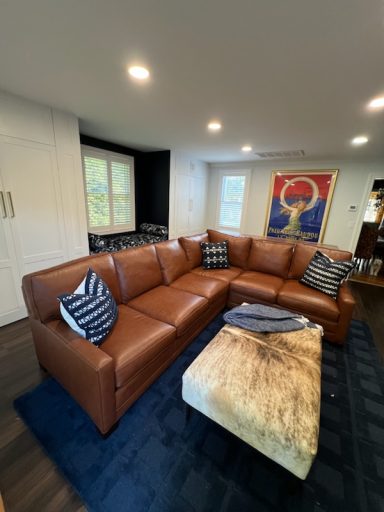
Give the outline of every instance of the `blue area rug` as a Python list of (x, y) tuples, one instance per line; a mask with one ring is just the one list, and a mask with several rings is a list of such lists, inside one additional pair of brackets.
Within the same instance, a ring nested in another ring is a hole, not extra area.
[(18, 412), (83, 500), (89, 511), (100, 512), (219, 512), (309, 511), (313, 512), (338, 511), (384, 512), (384, 371), (366, 325), (356, 321), (352, 324), (347, 345), (343, 348), (323, 342), (321, 426), (318, 455), (307, 479), (299, 491), (294, 494), (287, 492), (290, 474), (202, 415), (195, 411), (187, 424), (184, 418), (184, 404), (181, 398), (181, 376), (190, 363), (224, 324), (219, 316), (132, 407), (122, 418), (118, 428), (108, 439), (103, 440), (88, 417), (62, 388), (52, 379), (48, 379), (33, 391), (17, 399), (15, 405)]

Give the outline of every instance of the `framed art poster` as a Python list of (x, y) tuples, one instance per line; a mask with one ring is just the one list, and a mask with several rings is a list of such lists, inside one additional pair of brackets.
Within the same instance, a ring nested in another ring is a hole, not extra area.
[(273, 171), (271, 179), (271, 187), (265, 227), (265, 236), (315, 242), (322, 242), (337, 176), (338, 170), (320, 170), (316, 171)]

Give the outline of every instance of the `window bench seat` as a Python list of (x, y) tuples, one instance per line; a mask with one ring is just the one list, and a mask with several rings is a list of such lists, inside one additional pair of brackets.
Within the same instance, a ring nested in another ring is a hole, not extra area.
[(115, 252), (125, 248), (139, 246), (147, 244), (160, 242), (168, 239), (168, 230), (166, 226), (147, 223), (142, 223), (139, 228), (139, 231), (134, 233), (121, 233), (114, 235), (103, 235), (88, 233), (90, 254), (94, 254), (106, 252)]

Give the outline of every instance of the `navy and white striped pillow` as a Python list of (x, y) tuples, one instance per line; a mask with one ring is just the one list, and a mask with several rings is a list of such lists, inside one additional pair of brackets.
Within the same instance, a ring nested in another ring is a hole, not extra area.
[(100, 277), (90, 268), (85, 277), (76, 290), (70, 294), (63, 294), (58, 297), (60, 304), (60, 310), (64, 319), (74, 331), (97, 346), (103, 342), (111, 330), (117, 318), (118, 312), (117, 305), (108, 287)]
[(332, 298), (337, 299), (338, 292), (341, 282), (346, 279), (348, 275), (354, 267), (355, 263), (351, 261), (336, 261), (317, 250), (300, 280), (301, 283), (318, 290), (331, 296)]

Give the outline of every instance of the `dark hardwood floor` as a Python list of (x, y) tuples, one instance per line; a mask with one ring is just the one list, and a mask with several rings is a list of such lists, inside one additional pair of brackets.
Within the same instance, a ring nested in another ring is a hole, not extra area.
[(384, 362), (384, 288), (381, 283), (377, 286), (368, 282), (350, 282), (350, 286), (354, 295), (357, 305), (355, 310), (354, 317), (365, 322), (369, 325), (376, 345), (381, 356), (382, 361)]
[[(13, 401), (16, 397), (33, 388), (47, 376), (40, 369), (35, 356), (28, 321), (22, 320), (0, 328), (0, 490), (2, 494), (6, 512), (78, 512), (86, 510), (79, 498), (60, 474), (54, 464), (45, 454), (36, 440), (16, 414), (13, 408)], [(378, 348), (384, 362), (384, 288), (354, 281), (351, 286), (357, 302), (355, 317), (369, 324)]]
[(45, 454), (39, 444), (23, 423), (17, 416), (13, 408), (13, 400), (18, 396), (33, 388), (47, 376), (40, 369), (34, 351), (28, 320), (22, 320), (0, 328), (0, 490), (3, 497), (6, 512), (78, 512), (86, 510), (78, 496), (60, 474), (55, 465)]

